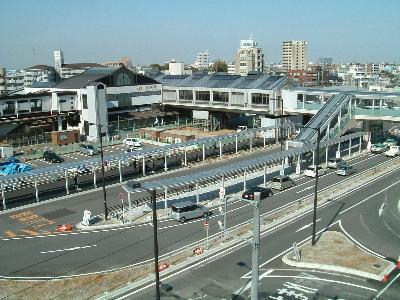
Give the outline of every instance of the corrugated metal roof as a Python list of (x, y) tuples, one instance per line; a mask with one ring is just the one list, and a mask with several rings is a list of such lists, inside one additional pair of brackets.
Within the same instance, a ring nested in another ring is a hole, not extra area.
[(186, 75), (161, 75), (155, 78), (159, 82), (168, 87), (193, 87), (216, 88), (252, 89), (262, 89), (266, 90), (270, 89), (274, 89), (286, 82), (287, 78), (286, 76), (270, 76), (262, 74), (257, 74), (245, 76), (225, 74), (219, 74), (219, 73), (210, 75), (202, 74), (196, 74), (196, 73), (190, 76)]

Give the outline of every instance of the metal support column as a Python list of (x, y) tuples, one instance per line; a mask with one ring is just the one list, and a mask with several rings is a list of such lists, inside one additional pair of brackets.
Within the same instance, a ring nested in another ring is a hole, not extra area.
[(146, 176), (146, 162), (145, 155), (143, 155), (142, 164), (142, 172), (143, 176)]
[(37, 181), (37, 177), (35, 177), (34, 181), (35, 193), (36, 201), (39, 202), (39, 194)]
[(202, 147), (202, 151), (203, 159), (203, 163), (205, 160), (205, 145), (203, 142)]
[(166, 186), (164, 189), (164, 198), (165, 204), (164, 208), (167, 209), (168, 207), (167, 203), (168, 189)]
[(239, 137), (235, 136), (235, 152), (237, 155), (238, 151), (238, 138)]
[(131, 194), (132, 193), (128, 192), (128, 201), (129, 211), (129, 215), (132, 216), (132, 209), (131, 198)]
[(359, 151), (358, 149), (359, 155), (361, 153), (362, 141), (362, 137), (360, 137), (359, 140)]
[(264, 163), (263, 172), (263, 179), (264, 187), (266, 187), (266, 173), (267, 167), (266, 163)]
[(260, 193), (255, 191), (254, 196), (254, 208), (253, 231), (252, 254), (252, 269), (251, 292), (251, 300), (259, 300), (258, 295), (259, 273), (259, 258), (260, 236)]
[(7, 209), (6, 204), (6, 200), (5, 196), (4, 185), (2, 181), (1, 184), (1, 191), (3, 206), (3, 210), (6, 210)]
[(326, 168), (328, 165), (328, 154), (329, 150), (328, 152), (329, 146), (327, 146), (326, 148), (326, 152), (325, 150), (326, 154), (325, 152), (326, 156), (325, 162)]
[(313, 165), (315, 165), (315, 151), (313, 151), (312, 164)]
[(222, 142), (220, 139), (219, 143), (220, 157), (221, 159), (222, 157), (222, 152), (223, 154), (222, 149)]
[(65, 184), (67, 196), (69, 193), (69, 188), (68, 184), (69, 186), (68, 179), (68, 170), (66, 170), (65, 173)]
[(244, 184), (243, 191), (247, 190), (246, 189), (246, 185), (247, 175), (247, 170), (245, 167), (244, 174)]
[(196, 203), (199, 204), (199, 185), (197, 180), (196, 183)]
[(251, 149), (249, 149), (251, 153), (253, 146), (253, 136), (252, 135), (250, 136), (249, 147)]
[(266, 146), (266, 133), (267, 132), (263, 131), (263, 145), (264, 149)]
[(118, 162), (119, 174), (119, 178), (121, 184), (123, 180), (122, 176), (122, 173), (121, 160), (119, 160)]
[(187, 150), (185, 146), (184, 149), (184, 166), (187, 167)]
[(94, 165), (92, 167), (93, 176), (94, 188), (97, 188), (97, 178), (96, 169)]
[(351, 138), (349, 141), (349, 147), (348, 152), (349, 150), (348, 155), (351, 156), (352, 142)]
[(167, 153), (168, 152), (164, 151), (164, 171), (168, 171), (168, 166), (167, 157)]

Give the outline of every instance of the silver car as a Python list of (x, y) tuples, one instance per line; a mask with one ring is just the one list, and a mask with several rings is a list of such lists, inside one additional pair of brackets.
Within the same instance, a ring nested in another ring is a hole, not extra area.
[(172, 218), (178, 221), (183, 223), (187, 220), (202, 217), (206, 218), (209, 214), (209, 209), (206, 207), (202, 205), (193, 203), (187, 201), (171, 205), (172, 214)]
[(336, 172), (337, 175), (340, 175), (345, 176), (350, 175), (358, 171), (357, 170), (355, 167), (354, 167), (350, 165), (343, 165), (339, 166)]
[(97, 154), (99, 154), (99, 150), (97, 148), (90, 144), (80, 144), (80, 153), (85, 154), (91, 156)]

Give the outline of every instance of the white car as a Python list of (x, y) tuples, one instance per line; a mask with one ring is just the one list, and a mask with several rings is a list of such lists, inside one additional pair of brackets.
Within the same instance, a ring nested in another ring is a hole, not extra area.
[(129, 146), (137, 147), (141, 147), (142, 145), (142, 141), (141, 143), (138, 139), (134, 138), (127, 138), (123, 140), (124, 145)]
[[(311, 165), (304, 171), (304, 175), (310, 177), (316, 177), (316, 167), (315, 165)], [(318, 176), (324, 175), (325, 174), (325, 170), (320, 166), (318, 166)]]
[(238, 132), (246, 131), (248, 129), (247, 126), (238, 126), (237, 131)]
[(400, 155), (400, 146), (390, 146), (390, 149), (384, 153), (388, 157), (395, 157), (399, 155)]
[(142, 147), (133, 147), (126, 149), (126, 151), (124, 152), (128, 153), (136, 151), (141, 151), (142, 149)]

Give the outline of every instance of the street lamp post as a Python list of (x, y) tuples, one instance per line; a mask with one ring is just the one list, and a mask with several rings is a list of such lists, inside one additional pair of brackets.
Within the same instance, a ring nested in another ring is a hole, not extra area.
[(280, 147), (282, 152), (283, 150), (283, 119), (284, 112), (283, 107), (283, 99), (275, 98), (274, 99), (270, 99), (270, 100), (277, 101), (277, 103), (281, 102), (281, 122), (279, 138), (280, 140)]
[(103, 147), (102, 138), (101, 127), (103, 127), (103, 125), (99, 124), (89, 123), (89, 125), (96, 125), (98, 128), (98, 135), (100, 142), (100, 152), (101, 162), (102, 180), (103, 200), (104, 206), (104, 210), (105, 220), (108, 220), (108, 216), (107, 199), (105, 185), (105, 177), (104, 162)]

